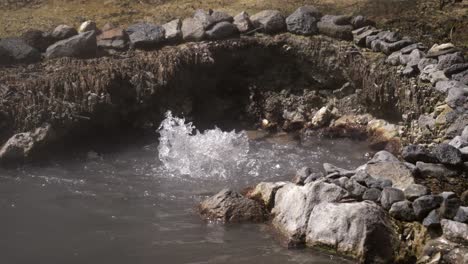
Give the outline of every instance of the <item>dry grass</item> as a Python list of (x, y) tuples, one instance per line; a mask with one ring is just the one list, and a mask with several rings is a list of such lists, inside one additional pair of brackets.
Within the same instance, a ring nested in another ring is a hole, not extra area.
[(232, 15), (244, 10), (253, 13), (265, 9), (278, 9), (288, 14), (301, 5), (310, 4), (318, 6), (323, 12), (341, 14), (363, 14), (375, 19), (382, 26), (400, 30), (431, 42), (452, 40), (462, 46), (468, 47), (468, 0), (449, 7), (442, 11), (438, 10), (438, 0), (308, 0), (166, 0), (0, 0), (0, 36), (11, 36), (18, 35), (28, 29), (33, 28), (48, 30), (59, 24), (67, 24), (77, 26), (84, 20), (92, 19), (101, 26), (108, 22), (124, 25), (138, 21), (144, 21), (162, 23), (177, 17), (184, 17), (191, 16), (196, 8), (224, 10)]

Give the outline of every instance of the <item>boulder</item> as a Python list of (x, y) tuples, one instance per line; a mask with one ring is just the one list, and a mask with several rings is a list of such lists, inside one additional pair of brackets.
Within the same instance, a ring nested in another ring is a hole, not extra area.
[(448, 144), (444, 143), (437, 145), (433, 150), (434, 155), (439, 162), (443, 164), (450, 165), (460, 165), (462, 162), (462, 155), (459, 149)]
[(362, 196), (362, 200), (367, 200), (372, 201), (378, 203), (380, 199), (381, 195), (381, 190), (377, 188), (370, 188), (366, 190)]
[(0, 149), (0, 161), (19, 160), (23, 160), (28, 158), (32, 155), (36, 154), (44, 144), (53, 140), (54, 136), (54, 132), (50, 125), (46, 125), (38, 128), (31, 132), (27, 132), (16, 134), (9, 139), (7, 141)]
[(467, 99), (468, 93), (468, 87), (462, 86), (460, 86), (454, 87), (448, 90), (448, 93), (446, 98), (445, 101), (451, 108), (455, 109), (459, 107), (463, 107)]
[(428, 163), (437, 162), (436, 158), (432, 155), (428, 149), (420, 145), (409, 145), (405, 147), (404, 147), (401, 154), (404, 160), (413, 163), (420, 161)]
[(200, 205), (200, 214), (209, 219), (219, 221), (226, 223), (239, 222), (264, 222), (267, 218), (267, 213), (264, 207), (254, 200), (246, 198), (234, 191), (228, 189), (224, 189), (215, 195), (203, 201)]
[(333, 116), (332, 109), (332, 107), (330, 106), (324, 106), (317, 111), (313, 117), (311, 121), (312, 125), (316, 127), (321, 127), (327, 125), (331, 120)]
[(199, 21), (193, 18), (187, 18), (183, 20), (182, 25), (181, 31), (182, 31), (183, 40), (188, 41), (202, 41), (205, 35), (205, 31), (202, 23)]
[(418, 184), (410, 184), (404, 191), (405, 196), (409, 201), (413, 201), (418, 198), (425, 195), (429, 194), (429, 189), (426, 187), (422, 185)]
[(320, 12), (316, 8), (312, 6), (305, 6), (299, 8), (293, 13), (289, 16), (286, 19), (287, 30), (292, 33), (302, 35), (310, 35), (317, 34), (318, 32), (317, 24), (318, 20), (321, 16)]
[(273, 34), (284, 31), (286, 28), (285, 18), (283, 16), (279, 11), (275, 10), (264, 10), (250, 17), (251, 22), (252, 22), (254, 27), (265, 33), (269, 34)]
[(101, 48), (108, 49), (125, 50), (128, 46), (128, 41), (129, 39), (127, 33), (123, 30), (119, 28), (115, 28), (104, 32), (98, 36), (97, 37), (97, 46)]
[(318, 246), (329, 248), (341, 254), (347, 255), (357, 259), (361, 263), (393, 263), (395, 257), (394, 250), (396, 240), (396, 236), (389, 219), (384, 211), (377, 205), (371, 202), (345, 203), (327, 203), (318, 204), (314, 207), (310, 215), (306, 236), (306, 244), (313, 247)]
[(453, 219), (458, 222), (465, 223), (467, 223), (468, 225), (468, 207), (464, 207), (463, 206), (459, 207), (455, 216)]
[(216, 24), (209, 30), (205, 32), (208, 39), (215, 40), (225, 39), (231, 37), (239, 35), (239, 32), (236, 26), (228, 22), (221, 22)]
[(78, 35), (78, 31), (74, 28), (70, 26), (66, 25), (59, 25), (52, 31), (51, 36), (53, 38), (57, 41), (67, 39), (76, 35)]
[(234, 17), (234, 21), (233, 23), (237, 28), (240, 33), (246, 33), (252, 30), (253, 26), (249, 16), (247, 12), (243, 11)]
[(422, 225), (428, 228), (432, 228), (439, 227), (440, 225), (440, 221), (441, 219), (437, 210), (432, 210), (423, 220)]
[(310, 214), (313, 208), (318, 204), (325, 202), (338, 202), (349, 194), (344, 189), (334, 184), (326, 183), (322, 181), (317, 181), (303, 186), (299, 186), (294, 184), (287, 184), (277, 191), (275, 198), (275, 205), (272, 211), (273, 219), (272, 224), (287, 238), (289, 246), (292, 246), (303, 243), (306, 232)]
[(433, 195), (426, 195), (421, 197), (420, 197), (415, 200), (412, 205), (413, 208), (417, 219), (421, 220), (425, 218), (428, 214), (428, 213), (437, 208), (440, 207), (441, 203), (442, 203), (443, 199), (441, 196)]
[(353, 18), (352, 18), (350, 22), (353, 27), (354, 28), (356, 29), (368, 26), (374, 26), (376, 25), (374, 21), (370, 20), (363, 16), (359, 15)]
[(468, 243), (468, 226), (467, 224), (449, 220), (443, 219), (442, 221), (441, 219), (441, 224), (444, 237), (451, 241), (464, 244)]
[(140, 23), (129, 26), (126, 30), (129, 37), (130, 43), (132, 48), (141, 48), (145, 49), (159, 47), (165, 40), (165, 29), (161, 26), (148, 23)]
[(439, 44), (434, 44), (429, 50), (427, 54), (427, 57), (432, 58), (436, 58), (439, 56), (452, 53), (459, 51), (452, 43), (443, 43), (445, 44), (437, 45)]
[(416, 165), (417, 168), (421, 177), (424, 178), (432, 178), (443, 179), (446, 177), (453, 177), (458, 175), (458, 172), (454, 170), (447, 168), (445, 165), (441, 164), (426, 163), (422, 162), (417, 162)]
[(402, 162), (380, 162), (382, 163), (367, 164), (365, 170), (370, 176), (376, 179), (387, 180), (391, 180), (394, 187), (401, 189), (405, 189), (410, 185), (414, 183), (414, 179), (412, 171)]
[(464, 63), (465, 61), (462, 53), (460, 52), (455, 52), (457, 53), (453, 53), (439, 56), (438, 60), (437, 69), (445, 71), (445, 70), (454, 65), (460, 63)]
[(53, 39), (50, 34), (43, 32), (39, 30), (29, 30), (27, 31), (21, 35), (21, 39), (28, 45), (36, 49), (41, 52), (43, 52), (51, 45), (57, 40)]
[(464, 140), (461, 136), (456, 136), (456, 137), (452, 139), (448, 144), (458, 149), (461, 149), (468, 146), (468, 141)]
[(164, 28), (165, 32), (165, 38), (168, 42), (172, 43), (180, 41), (182, 38), (182, 30), (181, 32), (182, 21), (179, 19), (175, 19), (161, 26)]
[(261, 182), (250, 192), (247, 194), (248, 198), (260, 201), (266, 206), (266, 208), (270, 210), (274, 207), (275, 199), (276, 192), (286, 184), (286, 182)]
[(406, 201), (401, 201), (393, 203), (389, 211), (390, 215), (394, 218), (398, 220), (410, 222), (415, 221), (416, 217), (413, 210), (411, 202), (404, 200)]
[(468, 63), (457, 63), (450, 66), (444, 70), (444, 74), (449, 77), (450, 77), (453, 75), (455, 75), (463, 72), (467, 70), (468, 70)]
[(37, 62), (41, 59), (41, 55), (39, 51), (29, 45), (23, 40), (19, 38), (5, 38), (0, 40), (0, 48), (2, 55), (0, 55), (0, 64), (19, 63), (33, 63)]
[(201, 9), (197, 9), (194, 14), (193, 17), (199, 24), (201, 24), (204, 30), (208, 29), (210, 27), (215, 24), (211, 16), (212, 10), (210, 10), (206, 11)]
[(384, 209), (389, 210), (394, 203), (405, 200), (405, 196), (403, 191), (399, 189), (395, 188), (388, 187), (383, 189), (380, 200), (381, 204)]
[(350, 17), (346, 16), (336, 16), (325, 15), (321, 19), (317, 24), (318, 29), (320, 33), (331, 37), (346, 40), (353, 40), (353, 36), (352, 32), (354, 28), (350, 23)]
[(436, 67), (435, 64), (437, 64), (438, 61), (436, 59), (430, 58), (423, 58), (419, 61), (418, 66), (418, 68), (421, 73), (424, 69), (426, 67), (429, 65), (434, 65), (434, 67)]
[(80, 26), (78, 30), (79, 33), (82, 33), (90, 31), (98, 31), (96, 24), (94, 21), (89, 20), (84, 22), (80, 25)]
[(48, 48), (46, 52), (46, 58), (50, 59), (62, 57), (70, 57), (85, 58), (92, 57), (96, 56), (97, 48), (97, 42), (96, 35), (95, 31), (89, 31), (58, 42), (57, 42)]

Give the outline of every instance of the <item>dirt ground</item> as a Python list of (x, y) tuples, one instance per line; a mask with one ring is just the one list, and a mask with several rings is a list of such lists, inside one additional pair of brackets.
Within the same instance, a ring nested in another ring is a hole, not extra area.
[(277, 0), (0, 0), (0, 37), (11, 36), (17, 36), (29, 29), (52, 30), (57, 24), (67, 24), (77, 26), (83, 21), (90, 19), (96, 21), (100, 27), (108, 22), (113, 22), (124, 26), (137, 21), (145, 21), (157, 23), (164, 23), (174, 18), (191, 16), (197, 8), (208, 8), (226, 11), (233, 15), (244, 10), (251, 14), (264, 9), (279, 9), (287, 15), (299, 6), (309, 4), (318, 6), (324, 13), (333, 14), (363, 14), (375, 20), (380, 27), (400, 31), (428, 44), (438, 43), (450, 41), (466, 50), (468, 46), (468, 0), (444, 0), (450, 2), (440, 11), (440, 0)]

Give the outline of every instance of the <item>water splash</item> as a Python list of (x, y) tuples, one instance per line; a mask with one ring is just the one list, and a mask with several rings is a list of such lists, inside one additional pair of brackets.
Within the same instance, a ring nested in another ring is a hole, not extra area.
[(238, 175), (231, 175), (246, 163), (249, 150), (249, 144), (247, 134), (243, 131), (237, 134), (235, 131), (227, 132), (222, 131), (218, 128), (213, 129), (200, 133), (191, 122), (185, 124), (185, 119), (181, 118), (173, 117), (170, 111), (166, 113), (166, 118), (161, 124), (158, 130), (160, 134), (160, 143), (158, 148), (159, 154), (159, 158), (167, 170), (178, 173), (188, 175), (195, 178), (210, 178), (214, 177), (223, 178), (230, 178)]

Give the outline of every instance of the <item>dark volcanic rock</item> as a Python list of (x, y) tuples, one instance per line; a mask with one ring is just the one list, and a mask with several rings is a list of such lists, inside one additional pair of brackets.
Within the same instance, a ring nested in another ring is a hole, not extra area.
[(310, 6), (305, 6), (297, 9), (296, 11), (286, 18), (286, 22), (288, 31), (295, 34), (306, 35), (310, 35), (317, 34), (318, 32), (317, 24), (318, 20), (321, 16), (320, 12), (314, 7)]
[(0, 48), (1, 52), (0, 53), (4, 53), (2, 57), (0, 57), (0, 64), (5, 63), (3, 64), (8, 64), (8, 62), (13, 63), (33, 63), (38, 61), (42, 58), (40, 52), (36, 49), (27, 44), (24, 40), (17, 38), (7, 38), (3, 39), (0, 39)]
[(231, 222), (243, 222), (247, 221), (252, 222), (261, 222), (266, 220), (266, 209), (257, 202), (251, 199), (246, 198), (234, 191), (227, 189), (223, 189), (217, 194), (207, 199), (200, 204), (200, 212), (203, 216), (213, 220), (218, 220), (226, 223)]
[(413, 163), (420, 161), (428, 163), (432, 163), (436, 161), (437, 159), (431, 154), (429, 150), (428, 150), (424, 147), (420, 145), (409, 145), (405, 147), (404, 147), (401, 154), (404, 160)]
[(46, 52), (46, 57), (50, 59), (54, 58), (65, 57), (76, 57), (80, 58), (95, 57), (97, 50), (97, 44), (96, 33), (93, 31), (89, 31), (58, 42), (48, 48)]
[(210, 30), (206, 31), (206, 36), (210, 39), (214, 40), (218, 40), (227, 38), (239, 35), (239, 32), (236, 26), (228, 22), (222, 22), (215, 24)]
[(415, 200), (412, 205), (417, 219), (422, 219), (426, 217), (428, 213), (435, 209), (439, 207), (443, 201), (443, 199), (441, 196), (433, 195), (425, 195)]
[(250, 17), (250, 19), (256, 29), (260, 28), (262, 32), (269, 34), (279, 33), (286, 29), (286, 25), (284, 16), (280, 12), (276, 10), (264, 10)]
[(407, 201), (401, 201), (394, 203), (389, 211), (390, 215), (396, 219), (409, 222), (413, 221), (417, 218), (416, 217), (413, 210), (411, 202)]
[(460, 165), (462, 162), (462, 155), (460, 151), (456, 148), (448, 144), (442, 143), (444, 144), (440, 144), (436, 147), (435, 147), (433, 151), (435, 156), (440, 163), (450, 165)]
[(158, 25), (151, 24), (147, 23), (138, 23), (140, 24), (135, 24), (128, 27), (126, 31), (129, 36), (130, 41), (132, 48), (153, 48), (157, 47), (162, 44), (165, 40), (165, 32), (164, 28)]

